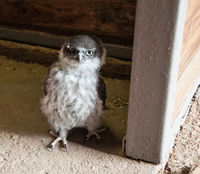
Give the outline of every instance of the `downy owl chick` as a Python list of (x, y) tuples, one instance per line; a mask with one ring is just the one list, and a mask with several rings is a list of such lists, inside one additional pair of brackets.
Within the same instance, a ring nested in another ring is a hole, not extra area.
[(100, 78), (99, 73), (101, 67), (105, 62), (106, 51), (101, 41), (96, 38), (85, 35), (70, 36), (62, 46), (59, 55), (58, 61), (53, 64), (50, 69), (44, 83), (44, 96), (41, 102), (41, 109), (47, 118), (49, 123), (54, 130), (54, 132), (50, 130), (50, 134), (54, 136), (55, 140), (51, 144), (52, 150), (58, 141), (62, 141), (64, 147), (67, 151), (67, 140), (66, 140), (68, 133), (72, 128), (79, 127), (87, 128), (88, 132), (87, 139), (94, 134), (99, 139), (98, 129), (102, 126), (101, 118), (104, 107), (105, 109), (106, 92), (105, 84), (102, 78)]

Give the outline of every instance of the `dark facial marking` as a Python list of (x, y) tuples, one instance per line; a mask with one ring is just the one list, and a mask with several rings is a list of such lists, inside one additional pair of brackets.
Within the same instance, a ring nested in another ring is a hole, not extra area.
[(75, 49), (76, 48), (69, 47), (68, 45), (64, 47), (64, 50), (67, 54), (76, 55), (79, 53), (79, 50)]

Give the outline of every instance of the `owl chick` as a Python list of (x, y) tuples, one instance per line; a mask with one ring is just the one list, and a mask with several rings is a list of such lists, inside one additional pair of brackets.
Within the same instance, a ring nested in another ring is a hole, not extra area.
[(83, 127), (87, 129), (88, 133), (86, 137), (88, 140), (93, 135), (95, 135), (97, 139), (101, 139), (98, 133), (102, 130), (98, 129), (102, 126), (101, 116), (105, 107), (106, 93), (105, 83), (101, 77), (100, 79), (99, 73), (101, 66), (105, 63), (106, 51), (101, 41), (96, 38), (85, 35), (70, 36), (62, 46), (59, 55), (59, 59), (50, 68), (44, 84), (44, 96), (41, 102), (41, 109), (47, 118), (49, 123), (54, 130), (49, 132), (55, 139), (51, 144), (51, 149), (53, 149), (57, 142), (62, 141), (64, 147), (67, 151), (67, 140), (66, 140), (68, 133), (72, 128), (79, 127)]

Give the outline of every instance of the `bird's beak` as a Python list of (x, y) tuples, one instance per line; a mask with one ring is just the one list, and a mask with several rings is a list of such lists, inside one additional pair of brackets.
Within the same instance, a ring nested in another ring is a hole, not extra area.
[(85, 61), (85, 55), (84, 57), (83, 53), (79, 52), (78, 57), (79, 62), (81, 63)]

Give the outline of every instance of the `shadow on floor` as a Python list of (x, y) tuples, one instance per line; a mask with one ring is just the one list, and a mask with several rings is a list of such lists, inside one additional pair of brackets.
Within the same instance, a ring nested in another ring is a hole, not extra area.
[(69, 134), (68, 140), (82, 145), (85, 146), (96, 149), (97, 150), (102, 151), (107, 153), (111, 153), (117, 155), (122, 156), (121, 147), (121, 143), (115, 140), (114, 136), (113, 136), (109, 130), (106, 131), (101, 133), (100, 135), (101, 137), (101, 141), (97, 141), (96, 137), (92, 137), (87, 141), (86, 142), (85, 138), (87, 134), (87, 130), (82, 128), (76, 128), (72, 130), (71, 134)]

